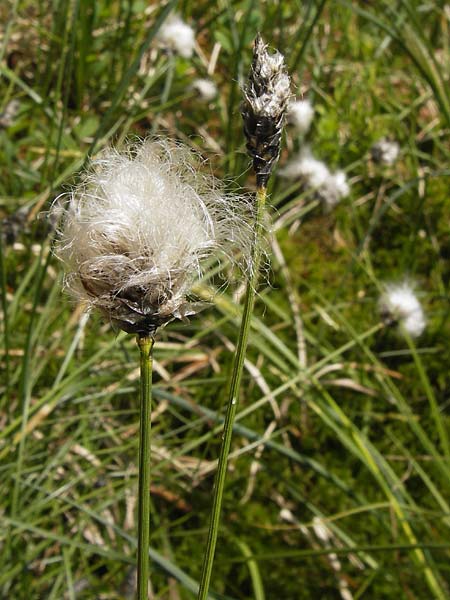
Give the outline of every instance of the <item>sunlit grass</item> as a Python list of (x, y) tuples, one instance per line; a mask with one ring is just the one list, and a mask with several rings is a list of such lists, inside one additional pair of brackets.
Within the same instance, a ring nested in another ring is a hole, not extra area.
[[(197, 31), (198, 51), (190, 61), (168, 56), (154, 48), (152, 26), (167, 13), (157, 3), (85, 2), (36, 3), (20, 0), (1, 8), (0, 71), (3, 83), (0, 112), (15, 98), (20, 108), (13, 122), (0, 130), (0, 210), (3, 217), (25, 206), (31, 213), (15, 230), (14, 244), (2, 242), (0, 267), (2, 296), (0, 474), (2, 560), (0, 596), (15, 598), (132, 598), (136, 545), (138, 382), (134, 339), (111, 331), (97, 316), (82, 318), (82, 310), (60, 294), (60, 269), (49, 252), (53, 233), (37, 215), (74, 180), (89, 154), (131, 135), (169, 132), (212, 158), (216, 174), (252, 187), (238, 111), (240, 78), (246, 75), (256, 30), (287, 55), (298, 96), (307, 91), (316, 112), (307, 140), (316, 155), (333, 169), (346, 170), (352, 194), (329, 213), (311, 192), (276, 177), (270, 187), (274, 241), (266, 240), (271, 265), (257, 299), (225, 493), (221, 536), (212, 583), (217, 598), (340, 598), (344, 580), (354, 598), (447, 598), (448, 591), (450, 465), (447, 457), (449, 332), (448, 272), (448, 104), (448, 16), (439, 3), (399, 2), (394, 14), (388, 3), (257, 2), (181, 3), (178, 8)], [(155, 598), (192, 598), (199, 579), (229, 374), (242, 308), (238, 276), (223, 265), (233, 283), (221, 294), (213, 297), (209, 288), (223, 286), (218, 272), (210, 275), (198, 293), (216, 304), (188, 324), (174, 322), (163, 331), (155, 352), (152, 489), (152, 587)], [(426, 332), (410, 341), (380, 319), (377, 303), (384, 283), (408, 277), (414, 281), (427, 318)], [(402, 146), (394, 166), (378, 166), (368, 159), (371, 145), (383, 136), (390, 136)], [(188, 87), (196, 77), (213, 77), (220, 94), (210, 105), (199, 103)], [(280, 164), (303, 143), (288, 132)], [(326, 526), (327, 539), (317, 536), (314, 517)], [(334, 568), (330, 553), (337, 553), (342, 570)]]

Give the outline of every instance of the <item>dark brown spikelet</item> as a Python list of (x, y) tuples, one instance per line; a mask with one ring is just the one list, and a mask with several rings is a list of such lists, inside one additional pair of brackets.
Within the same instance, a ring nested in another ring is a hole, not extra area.
[(278, 158), (280, 150), (280, 143), (285, 114), (290, 97), (290, 79), (287, 73), (283, 55), (277, 51), (270, 55), (260, 35), (255, 38), (253, 58), (247, 85), (243, 88), (244, 100), (241, 107), (241, 111), (244, 123), (244, 132), (247, 139), (247, 149), (252, 159), (258, 187), (266, 186), (274, 164)]

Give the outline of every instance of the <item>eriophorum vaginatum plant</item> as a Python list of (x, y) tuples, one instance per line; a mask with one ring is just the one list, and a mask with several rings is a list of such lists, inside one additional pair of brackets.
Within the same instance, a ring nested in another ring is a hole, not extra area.
[(149, 571), (150, 487), (151, 382), (153, 338), (158, 328), (177, 318), (184, 318), (197, 312), (199, 304), (190, 301), (190, 290), (194, 281), (202, 275), (206, 261), (224, 256), (248, 259), (252, 236), (249, 220), (251, 209), (245, 197), (226, 195), (220, 182), (211, 175), (205, 174), (198, 156), (183, 145), (159, 139), (136, 143), (123, 153), (108, 149), (92, 163), (92, 167), (73, 191), (56, 203), (53, 210), (60, 220), (59, 237), (54, 251), (66, 266), (66, 286), (77, 298), (85, 300), (91, 308), (97, 308), (113, 325), (137, 336), (141, 359), (138, 530), (138, 600), (147, 600)]
[(241, 110), (247, 151), (252, 160), (257, 185), (254, 216), (254, 229), (251, 256), (252, 272), (248, 279), (240, 329), (233, 364), (228, 395), (228, 401), (221, 447), (214, 487), (210, 522), (198, 595), (198, 600), (207, 600), (217, 540), (228, 459), (230, 450), (233, 425), (237, 408), (240, 387), (258, 281), (261, 253), (263, 226), (268, 181), (279, 156), (282, 132), (290, 96), (290, 79), (285, 66), (284, 56), (277, 51), (270, 52), (259, 34), (254, 41), (253, 57), (247, 82), (243, 89), (243, 99)]

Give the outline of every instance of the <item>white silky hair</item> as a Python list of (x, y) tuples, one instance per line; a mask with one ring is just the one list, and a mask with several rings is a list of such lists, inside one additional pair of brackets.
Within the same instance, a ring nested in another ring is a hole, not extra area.
[(203, 78), (199, 78), (194, 80), (190, 88), (195, 91), (199, 94), (200, 98), (206, 102), (213, 100), (217, 95), (218, 91), (216, 86), (214, 82), (210, 79)]
[(53, 210), (62, 219), (55, 254), (66, 264), (66, 287), (76, 296), (99, 308), (113, 320), (124, 312), (123, 301), (136, 303), (145, 314), (168, 320), (196, 312), (182, 309), (193, 281), (202, 275), (204, 261), (210, 257), (227, 256), (233, 258), (238, 252), (248, 267), (252, 237), (250, 200), (243, 196), (225, 194), (221, 182), (209, 174), (204, 174), (199, 157), (186, 146), (171, 141), (150, 139), (133, 145), (124, 153), (108, 148), (93, 164), (91, 170), (70, 194), (56, 203)]
[(294, 180), (302, 178), (306, 180), (309, 185), (314, 188), (318, 188), (324, 185), (331, 173), (325, 163), (315, 158), (308, 147), (304, 147), (300, 153), (292, 157), (283, 168), (279, 170), (279, 174), (286, 179)]
[(194, 52), (195, 44), (195, 31), (177, 15), (172, 15), (163, 23), (157, 35), (157, 38), (162, 46), (185, 58), (190, 58)]
[(298, 133), (303, 134), (307, 133), (309, 131), (314, 115), (314, 109), (310, 101), (306, 99), (307, 100), (301, 100), (291, 101), (288, 107), (287, 114), (287, 121)]
[(252, 65), (253, 73), (253, 78), (257, 80), (260, 89), (254, 88), (254, 81), (246, 87), (243, 91), (246, 101), (251, 107), (255, 115), (259, 117), (272, 118), (278, 120), (284, 113), (291, 94), (290, 87), (291, 85), (290, 78), (286, 70), (284, 55), (277, 51), (271, 53), (259, 35), (255, 42), (254, 57)]
[(340, 170), (332, 173), (324, 162), (315, 158), (307, 145), (281, 169), (279, 171), (280, 176), (290, 180), (303, 179), (308, 186), (316, 190), (320, 198), (325, 202), (326, 206), (330, 209), (340, 202), (340, 200), (348, 196), (350, 192), (350, 187), (347, 180), (346, 174)]
[(422, 334), (426, 326), (426, 322), (424, 312), (419, 300), (414, 292), (413, 287), (410, 283), (405, 281), (405, 282), (394, 284), (389, 284), (385, 286), (385, 290), (380, 299), (380, 307), (382, 311), (398, 321), (407, 332), (413, 337), (417, 337)]
[(329, 175), (319, 190), (321, 196), (330, 210), (332, 208), (340, 202), (340, 200), (348, 196), (350, 192), (350, 187), (347, 180), (347, 177), (344, 171), (339, 170), (333, 173), (329, 173)]
[(400, 151), (400, 145), (396, 141), (385, 138), (381, 138), (378, 142), (373, 145), (371, 149), (371, 154), (375, 161), (385, 165), (393, 165), (396, 161), (399, 155)]

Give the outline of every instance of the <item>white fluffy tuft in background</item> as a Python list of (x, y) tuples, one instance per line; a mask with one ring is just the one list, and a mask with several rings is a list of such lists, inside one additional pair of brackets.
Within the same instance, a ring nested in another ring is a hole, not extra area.
[(295, 101), (291, 101), (288, 107), (287, 114), (287, 122), (293, 127), (295, 131), (301, 134), (305, 134), (309, 131), (314, 115), (314, 108), (309, 100), (297, 100)]
[(212, 101), (217, 95), (218, 91), (216, 85), (211, 79), (199, 78), (194, 80), (190, 88), (197, 93), (201, 100), (208, 102)]
[(163, 47), (176, 53), (185, 58), (190, 58), (193, 54), (195, 46), (195, 31), (177, 15), (171, 15), (164, 23), (158, 32), (157, 37), (158, 40)]
[(386, 289), (380, 300), (380, 306), (383, 313), (387, 313), (391, 318), (396, 319), (407, 332), (413, 337), (417, 337), (421, 335), (425, 329), (426, 323), (423, 309), (411, 285), (406, 282), (398, 284), (390, 284), (386, 286)]
[(331, 172), (325, 163), (315, 158), (307, 145), (281, 169), (279, 171), (280, 176), (290, 180), (294, 180), (301, 179), (310, 187), (315, 190), (320, 198), (324, 201), (327, 208), (331, 209), (350, 193), (350, 187), (347, 180), (346, 174), (342, 171)]

